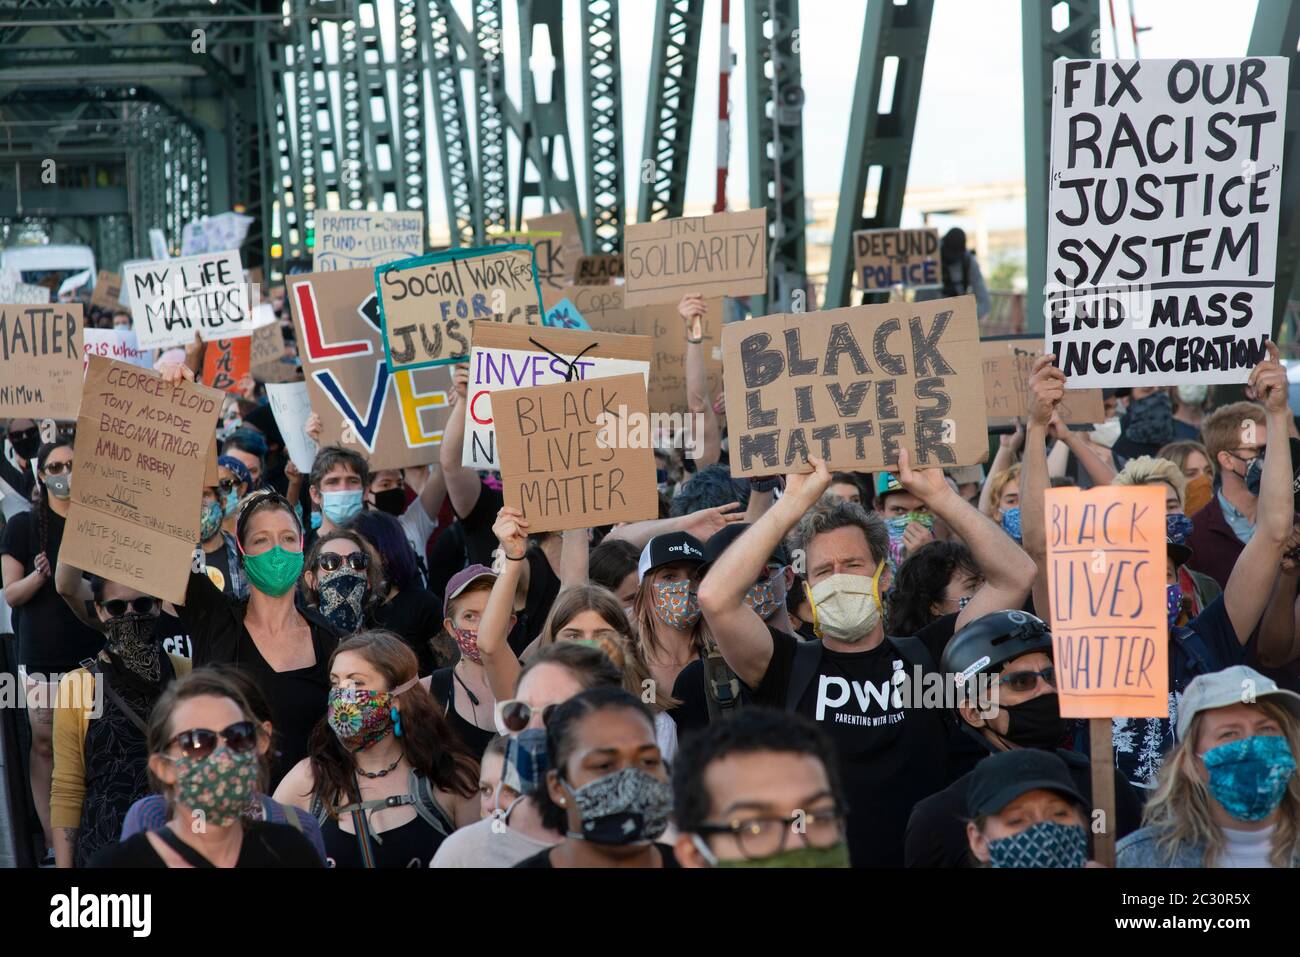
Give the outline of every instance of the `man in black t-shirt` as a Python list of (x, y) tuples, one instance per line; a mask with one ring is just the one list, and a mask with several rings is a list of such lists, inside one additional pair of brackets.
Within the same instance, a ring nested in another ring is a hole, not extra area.
[[(848, 838), (854, 866), (901, 866), (904, 827), (915, 803), (950, 783), (948, 719), (941, 708), (906, 707), (904, 691), (916, 668), (935, 671), (932, 653), (917, 639), (886, 639), (878, 588), (889, 548), (884, 521), (851, 503), (822, 497), (832, 479), (823, 460), (809, 456), (814, 472), (788, 476), (786, 494), (716, 561), (698, 590), (703, 614), (728, 664), (751, 690), (756, 703), (788, 708), (812, 718), (830, 737), (839, 755), (848, 801)], [(899, 481), (970, 546), (985, 582), (957, 618), (957, 627), (990, 611), (1021, 607), (1034, 580), (1035, 565), (1006, 534), (952, 490), (939, 468), (912, 472), (906, 451), (899, 452)], [(820, 642), (801, 643), (793, 636), (771, 631), (743, 599), (777, 544), (798, 525), (790, 543), (795, 567), (804, 566)]]

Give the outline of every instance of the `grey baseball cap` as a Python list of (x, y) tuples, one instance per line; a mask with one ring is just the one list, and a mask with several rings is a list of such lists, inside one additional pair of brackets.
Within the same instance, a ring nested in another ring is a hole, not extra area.
[(1300, 721), (1300, 694), (1280, 688), (1273, 680), (1246, 665), (1237, 665), (1215, 672), (1198, 676), (1187, 686), (1178, 705), (1177, 732), (1179, 740), (1183, 740), (1191, 722), (1197, 713), (1243, 703), (1253, 703), (1265, 697), (1274, 697), (1275, 703), (1284, 707)]

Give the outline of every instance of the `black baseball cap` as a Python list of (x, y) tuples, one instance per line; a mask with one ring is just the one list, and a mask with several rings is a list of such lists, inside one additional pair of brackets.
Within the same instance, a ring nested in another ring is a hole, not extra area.
[(1030, 791), (1042, 789), (1049, 790), (1069, 799), (1086, 811), (1088, 803), (1080, 794), (1064, 761), (1054, 752), (1031, 748), (1025, 748), (996, 753), (980, 761), (971, 773), (967, 791), (967, 815), (973, 819), (999, 813), (1013, 801)]
[[(753, 526), (747, 523), (735, 523), (726, 526), (715, 533), (703, 544), (703, 564), (709, 565), (716, 561), (728, 547)], [(783, 543), (779, 542), (768, 559), (769, 564), (778, 564), (785, 566), (790, 564), (788, 552)]]
[(685, 562), (698, 565), (704, 562), (704, 546), (694, 535), (679, 531), (656, 536), (649, 541), (642, 551), (638, 563), (638, 582), (642, 581), (647, 574), (655, 569), (666, 565)]

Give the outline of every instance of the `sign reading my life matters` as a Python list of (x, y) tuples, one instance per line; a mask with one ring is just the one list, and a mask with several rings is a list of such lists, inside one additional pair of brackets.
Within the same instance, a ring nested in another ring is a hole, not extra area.
[(455, 249), (380, 266), (374, 270), (374, 287), (379, 298), (379, 315), (387, 366), (393, 372), (466, 361), (470, 350), (469, 323), (473, 320), (490, 320), (510, 324), (541, 325), (543, 311), (532, 246), (512, 244), (499, 246)]
[(228, 251), (126, 265), (123, 272), (123, 284), (130, 301), (134, 327), (140, 347), (153, 349), (189, 345), (197, 332), (204, 341), (233, 337), (249, 333), (254, 325), (250, 304), (250, 291), (237, 251)]
[(1054, 659), (1062, 718), (1151, 718), (1168, 717), (1169, 698), (1168, 669), (1169, 640), (1165, 597), (1167, 568), (1164, 486), (1103, 486), (1090, 489), (1054, 488), (1046, 491), (1047, 563)]
[(697, 293), (706, 297), (761, 295), (767, 291), (766, 245), (767, 231), (765, 208), (697, 217), (661, 220), (626, 225), (624, 253), (625, 300), (628, 307), (678, 302), (684, 294)]
[(494, 413), (504, 503), (520, 510), (529, 523), (528, 534), (652, 519), (658, 516), (658, 496), (645, 381), (640, 373), (583, 381), (562, 382), (533, 388), (503, 390), (494, 393)]
[(223, 394), (188, 381), (168, 386), (157, 373), (99, 356), (91, 356), (77, 428), (79, 455), (59, 561), (169, 601), (183, 603), (199, 528), (202, 490)]
[(1064, 59), (1055, 61), (1045, 300), (1046, 350), (1056, 355), (1071, 388), (1241, 383), (1266, 355), (1277, 292), (1274, 288), (1289, 64), (1287, 57), (1251, 57), (1234, 59), (1117, 61)]
[(83, 345), (83, 317), (81, 304), (16, 305), (2, 304), (0, 308), (0, 417), (71, 419), (77, 415), (82, 393)]
[(896, 465), (900, 448), (908, 449), (913, 468), (972, 465), (987, 458), (987, 423), (974, 296), (966, 296), (920, 302), (895, 302), (791, 315), (777, 314), (722, 326), (731, 470), (734, 477), (762, 476), (806, 470), (809, 454), (824, 458), (831, 470), (879, 471)]

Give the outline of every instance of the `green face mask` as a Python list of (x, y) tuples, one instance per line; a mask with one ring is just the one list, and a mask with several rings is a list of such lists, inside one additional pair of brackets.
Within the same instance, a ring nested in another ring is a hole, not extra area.
[(720, 868), (849, 868), (850, 862), (847, 843), (841, 842), (828, 848), (818, 848), (807, 846), (797, 848), (756, 860), (742, 859), (717, 861), (716, 866)]
[(244, 566), (252, 586), (263, 593), (273, 597), (279, 597), (289, 591), (297, 581), (302, 572), (304, 564), (304, 556), (301, 551), (291, 552), (277, 545), (265, 552), (254, 556), (245, 554), (243, 558)]

